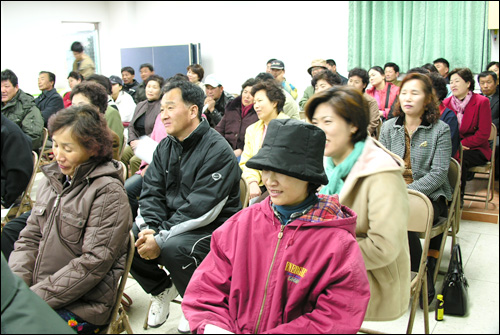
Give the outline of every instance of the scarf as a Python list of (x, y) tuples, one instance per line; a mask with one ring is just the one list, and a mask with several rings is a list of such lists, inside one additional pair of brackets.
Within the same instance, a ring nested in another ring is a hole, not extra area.
[(245, 107), (242, 103), (241, 108), (241, 115), (243, 119), (246, 116), (253, 106), (253, 104), (251, 104)]
[(327, 157), (327, 163), (325, 171), (329, 179), (329, 183), (320, 190), (320, 194), (324, 194), (328, 195), (339, 194), (344, 184), (344, 180), (350, 172), (353, 166), (356, 162), (361, 154), (363, 150), (365, 145), (365, 141), (361, 141), (356, 143), (353, 150), (346, 159), (345, 159), (336, 167), (331, 157)]
[(462, 100), (459, 99), (453, 95), (452, 96), (451, 101), (451, 105), (457, 114), (458, 123), (459, 127), (460, 128), (465, 109), (472, 97), (472, 91), (469, 91), (464, 99)]

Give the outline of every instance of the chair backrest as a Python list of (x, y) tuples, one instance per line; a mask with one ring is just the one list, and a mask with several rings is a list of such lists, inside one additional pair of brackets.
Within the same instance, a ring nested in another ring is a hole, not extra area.
[(381, 130), (382, 124), (383, 123), (381, 119), (379, 119), (379, 122), (376, 129), (376, 134), (375, 138), (378, 140), (379, 139)]
[(453, 158), (450, 159), (450, 164), (448, 172), (448, 178), (450, 185), (451, 186), (453, 190), (453, 194), (452, 201), (452, 203), (455, 198), (455, 194), (459, 194), (460, 185), (461, 167), (459, 163)]
[(495, 125), (495, 124), (492, 123), (491, 126), (491, 130), (490, 134), (489, 141), (492, 141), (492, 156), (491, 158), (492, 166), (494, 166), (495, 156), (496, 147), (497, 143), (497, 137), (498, 133), (496, 132), (498, 131)]
[(496, 141), (497, 134), (497, 130), (495, 125), (493, 122), (491, 125), (491, 129), (489, 139), (491, 141)]
[[(135, 239), (131, 229), (129, 232), (129, 248), (125, 265), (125, 268), (120, 280), (117, 294), (113, 309), (110, 318), (110, 322), (107, 333), (110, 334), (116, 333), (116, 326), (118, 326), (113, 323), (118, 319), (118, 315), (120, 310), (123, 293), (131, 266), (135, 250)], [(125, 313), (122, 308), (123, 313)]]
[(113, 141), (112, 143), (113, 159), (120, 161), (120, 152), (121, 148), (120, 143), (120, 139), (118, 135), (114, 131), (110, 129), (110, 130), (112, 134)]
[(246, 208), (248, 206), (249, 200), (250, 191), (249, 190), (248, 184), (244, 178), (242, 176), (240, 179), (240, 199), (242, 206), (242, 208)]
[(33, 203), (31, 199), (31, 191), (35, 181), (38, 168), (40, 161), (38, 154), (34, 151), (32, 151), (33, 159), (33, 171), (31, 177), (25, 190), (22, 195), (20, 205), (19, 203), (19, 208), (17, 212), (16, 217), (31, 209), (33, 204)]
[(123, 161), (117, 161), (121, 164), (122, 168), (123, 178), (124, 181), (127, 180), (127, 168), (125, 164), (126, 163), (121, 162)]
[(48, 129), (44, 127), (43, 128), (43, 133), (42, 146), (40, 148), (40, 157), (42, 152), (43, 153), (45, 149), (46, 144), (48, 137)]

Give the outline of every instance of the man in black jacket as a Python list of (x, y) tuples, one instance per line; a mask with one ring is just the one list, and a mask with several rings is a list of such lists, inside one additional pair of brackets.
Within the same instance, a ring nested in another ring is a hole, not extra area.
[[(191, 276), (209, 251), (212, 232), (229, 218), (241, 209), (239, 197), (239, 184), (241, 173), (237, 160), (226, 140), (201, 117), (204, 95), (200, 87), (187, 81), (172, 81), (163, 88), (163, 97), (161, 103), (161, 119), (169, 136), (161, 141), (154, 152), (153, 159), (144, 177), (138, 213), (134, 227), (137, 251), (132, 264), (131, 273), (145, 291), (152, 294), (152, 302), (147, 323), (152, 327), (160, 327), (168, 318), (170, 301), (174, 299), (178, 292), (183, 296)], [(159, 269), (158, 264), (165, 266), (170, 275)]]
[(121, 69), (122, 78), (123, 82), (123, 91), (128, 93), (129, 94), (133, 97), (135, 102), (135, 95), (137, 88), (139, 84), (135, 78), (135, 72), (133, 68), (129, 66), (126, 66)]
[(40, 71), (38, 81), (38, 86), (42, 93), (35, 99), (35, 103), (41, 112), (44, 119), (44, 127), (47, 127), (48, 118), (60, 110), (64, 108), (64, 104), (63, 100), (61, 96), (54, 87), (56, 78), (52, 72), (44, 71)]

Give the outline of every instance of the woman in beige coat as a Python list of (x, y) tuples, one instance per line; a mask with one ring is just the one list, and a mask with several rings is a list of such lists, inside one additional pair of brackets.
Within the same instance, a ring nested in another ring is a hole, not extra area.
[(320, 190), (320, 194), (339, 194), (341, 203), (353, 209), (357, 214), (356, 237), (362, 252), (370, 284), (371, 295), (365, 320), (384, 321), (397, 319), (407, 311), (410, 297), (410, 260), (407, 233), (408, 211), (408, 200), (406, 186), (402, 177), (404, 163), (401, 159), (388, 151), (377, 141), (368, 136), (366, 129), (369, 122), (369, 111), (367, 103), (360, 92), (351, 87), (339, 86), (317, 94), (309, 101), (305, 108), (307, 119), (325, 131), (326, 137), (325, 151), (326, 161), (326, 172), (330, 182)]

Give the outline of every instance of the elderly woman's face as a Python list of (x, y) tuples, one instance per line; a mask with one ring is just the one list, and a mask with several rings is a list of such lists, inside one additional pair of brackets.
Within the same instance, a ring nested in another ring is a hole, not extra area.
[(450, 81), (450, 88), (452, 92), (453, 95), (459, 99), (463, 99), (467, 94), (469, 91), (470, 83), (463, 80), (459, 75), (455, 73), (451, 76)]
[(242, 92), (242, 103), (245, 107), (253, 103), (254, 102), (254, 98), (251, 94), (251, 92), (252, 86), (248, 86), (244, 88)]
[(317, 107), (311, 120), (313, 124), (325, 131), (326, 139), (324, 155), (332, 158), (336, 165), (342, 162), (347, 157), (354, 147), (351, 141), (352, 135), (357, 131), (357, 127), (354, 126), (346, 121), (336, 113), (331, 105), (327, 103), (320, 103)]
[(308, 194), (307, 192), (308, 182), (296, 178), (272, 171), (266, 170), (262, 170), (262, 180), (265, 185), (274, 204), (280, 206), (292, 206), (300, 204), (306, 199)]
[(254, 108), (260, 120), (263, 120), (267, 124), (278, 115), (277, 106), (277, 102), (271, 102), (268, 98), (265, 90), (260, 90), (255, 93), (254, 100)]
[(153, 80), (150, 80), (147, 85), (146, 88), (146, 96), (149, 102), (150, 101), (154, 101), (159, 100), (161, 93), (161, 89), (160, 85), (157, 81)]
[(426, 103), (426, 97), (425, 92), (423, 88), (423, 82), (417, 79), (413, 79), (406, 82), (401, 88), (399, 98), (400, 104), (402, 109), (405, 114), (414, 117), (420, 117), (424, 114)]
[(87, 151), (73, 136), (72, 127), (66, 127), (60, 129), (53, 133), (52, 139), (53, 143), (53, 151), (55, 158), (62, 173), (73, 179), (76, 168), (83, 163), (87, 162), (91, 156)]

